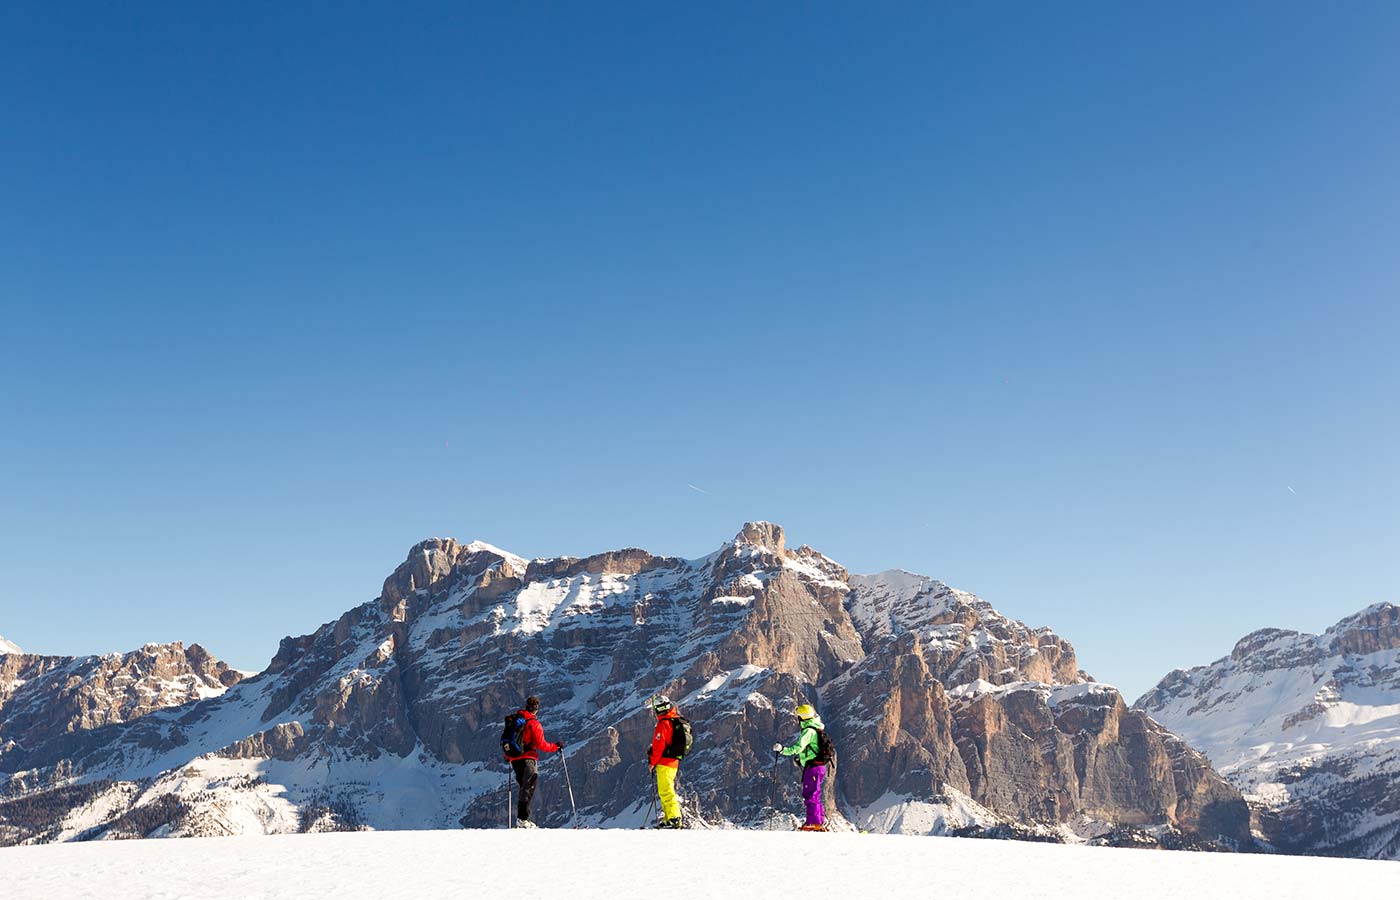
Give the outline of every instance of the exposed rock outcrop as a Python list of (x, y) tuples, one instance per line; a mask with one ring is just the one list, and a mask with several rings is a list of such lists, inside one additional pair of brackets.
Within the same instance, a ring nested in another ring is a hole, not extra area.
[(131, 653), (78, 657), (0, 654), (0, 773), (23, 765), (26, 759), (45, 759), (73, 743), (72, 735), (136, 720), (151, 713), (216, 696), (240, 681), (243, 675), (212, 656), (201, 645), (149, 644)]

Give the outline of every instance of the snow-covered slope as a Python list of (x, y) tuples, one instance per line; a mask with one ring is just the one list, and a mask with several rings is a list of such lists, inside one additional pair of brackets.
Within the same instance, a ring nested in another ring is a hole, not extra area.
[(0, 655), (11, 654), (21, 654), (24, 652), (16, 645), (0, 635)]
[(144, 900), (155, 897), (212, 900), (304, 900), (308, 897), (420, 900), (451, 897), (480, 898), (506, 893), (574, 900), (650, 900), (665, 890), (685, 897), (760, 900), (803, 893), (835, 898), (1024, 896), (1045, 900), (1310, 900), (1338, 896), (1381, 898), (1400, 890), (1400, 867), (1386, 862), (1231, 854), (1192, 854), (947, 838), (737, 831), (667, 832), (624, 830), (502, 830), (301, 835), (227, 841), (198, 839), (170, 842), (107, 842), (0, 849), (0, 869), (8, 896), (76, 900)]
[(1230, 656), (1201, 667), (1170, 673), (1136, 705), (1207, 754), (1218, 770), (1240, 787), (1255, 810), (1255, 828), (1273, 843), (1289, 850), (1400, 859), (1400, 606), (1378, 604), (1346, 618), (1319, 635), (1276, 629), (1258, 630), (1239, 641)]
[(1078, 683), (1086, 678), (1077, 668), (1072, 647), (1047, 627), (1033, 629), (998, 612), (991, 604), (969, 592), (958, 590), (932, 578), (899, 570), (891, 570), (873, 575), (851, 575), (849, 580), (852, 591), (847, 605), (852, 618), (868, 640), (878, 641), (906, 634), (920, 635), (928, 651), (937, 657), (941, 681), (949, 687), (982, 679), (994, 683), (1020, 678), (1048, 683)]

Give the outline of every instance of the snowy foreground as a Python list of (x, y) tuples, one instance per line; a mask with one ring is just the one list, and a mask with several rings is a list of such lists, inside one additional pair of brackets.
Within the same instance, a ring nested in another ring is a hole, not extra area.
[(806, 890), (834, 898), (1019, 896), (1042, 900), (1254, 898), (1395, 897), (1400, 890), (1400, 863), (1357, 860), (1095, 848), (1007, 841), (877, 835), (738, 831), (667, 832), (612, 830), (369, 832), (260, 837), (125, 841), (0, 848), (0, 881), (7, 897), (124, 900), (281, 900), (370, 897), (380, 900), (490, 897), (507, 888), (512, 895), (570, 900), (623, 900), (671, 894), (688, 897), (775, 898)]

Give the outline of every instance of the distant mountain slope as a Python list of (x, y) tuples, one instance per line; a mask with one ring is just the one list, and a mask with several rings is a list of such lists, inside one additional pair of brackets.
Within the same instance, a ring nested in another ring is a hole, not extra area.
[(1172, 672), (1134, 705), (1207, 754), (1219, 771), (1241, 788), (1254, 810), (1255, 827), (1271, 844), (1288, 851), (1400, 859), (1400, 607), (1382, 602), (1346, 618), (1319, 635), (1276, 629), (1259, 630), (1239, 640), (1231, 655), (1206, 666)]
[[(859, 577), (810, 547), (788, 548), (781, 527), (753, 522), (711, 554), (691, 561), (630, 548), (581, 558), (524, 560), (486, 544), (433, 539), (415, 546), (373, 599), (308, 635), (284, 639), (266, 671), (206, 700), (84, 733), (68, 743), (25, 746), (2, 754), (0, 841), (24, 842), (125, 835), (230, 834), (354, 828), (493, 826), (501, 823), (507, 795), (498, 744), (501, 717), (530, 692), (542, 696), (547, 733), (567, 741), (574, 791), (584, 820), (595, 825), (636, 825), (645, 814), (651, 782), (643, 756), (653, 722), (643, 700), (655, 691), (669, 693), (696, 724), (697, 744), (682, 768), (681, 785), (691, 820), (756, 827), (789, 820), (795, 808), (792, 768), (775, 768), (770, 745), (793, 732), (792, 709), (800, 702), (817, 703), (841, 754), (828, 805), (864, 827), (888, 831), (1017, 834), (1062, 840), (1240, 847), (1250, 843), (1245, 802), (1193, 750), (1079, 671), (1067, 640), (1007, 618), (976, 597), (906, 572)], [(540, 822), (561, 825), (568, 810), (556, 759), (541, 766)]]
[(0, 636), (0, 655), (11, 654), (22, 654), (23, 652), (20, 647)]
[(151, 644), (131, 653), (66, 657), (11, 653), (0, 655), (0, 772), (9, 771), (27, 757), (50, 758), (62, 756), (85, 741), (81, 734), (101, 727), (133, 721), (152, 712), (217, 696), (243, 677), (196, 644), (187, 648), (179, 643)]

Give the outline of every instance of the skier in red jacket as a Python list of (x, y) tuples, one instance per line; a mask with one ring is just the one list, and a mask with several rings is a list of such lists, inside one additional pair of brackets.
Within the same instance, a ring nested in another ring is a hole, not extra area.
[(561, 743), (552, 743), (545, 740), (543, 727), (534, 714), (540, 709), (540, 699), (535, 696), (529, 696), (524, 707), (515, 714), (525, 720), (518, 737), (518, 744), (522, 751), (516, 755), (506, 754), (507, 761), (511, 764), (519, 789), (517, 808), (517, 827), (532, 828), (537, 827), (530, 820), (530, 805), (538, 777), (538, 752), (555, 753), (562, 751), (565, 746)]
[(655, 695), (648, 701), (657, 718), (648, 757), (662, 809), (662, 818), (657, 827), (677, 829), (682, 828), (681, 809), (675, 786), (680, 758), (684, 756), (687, 748), (688, 723), (679, 715), (670, 699), (663, 695)]

